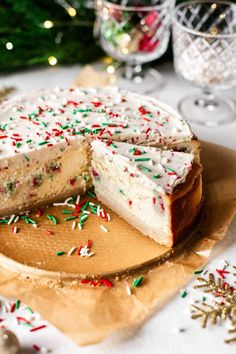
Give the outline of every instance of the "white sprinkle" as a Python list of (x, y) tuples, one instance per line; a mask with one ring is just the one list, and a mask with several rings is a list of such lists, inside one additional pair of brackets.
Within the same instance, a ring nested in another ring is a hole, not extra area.
[(98, 205), (97, 210), (97, 214), (99, 217), (100, 213), (100, 205)]
[(89, 252), (91, 253), (88, 253), (87, 257), (90, 257), (94, 255), (96, 253), (92, 252)]
[(13, 216), (12, 214), (8, 222), (8, 225), (10, 225), (13, 221), (15, 217), (14, 213)]
[(14, 218), (14, 223), (18, 222), (19, 218), (19, 216), (16, 216), (15, 220)]
[(111, 219), (110, 214), (107, 213), (107, 220), (110, 221)]
[(64, 203), (53, 203), (53, 206), (66, 206), (67, 204), (63, 202)]
[(80, 200), (80, 195), (78, 195), (76, 199), (76, 205), (79, 204)]
[(94, 206), (95, 206), (95, 203), (91, 202), (89, 202), (89, 205)]
[(67, 198), (64, 202), (66, 204), (68, 204), (72, 199), (72, 197)]
[(101, 214), (104, 219), (105, 217), (105, 213), (103, 209), (102, 208)]
[(207, 268), (206, 270), (205, 268), (204, 271), (203, 270), (202, 275), (206, 275), (208, 272)]
[(87, 210), (83, 211), (83, 213), (88, 215), (92, 213), (89, 211), (85, 211)]
[(33, 227), (36, 228), (39, 226), (36, 224), (32, 224)]
[(67, 207), (70, 207), (75, 209), (77, 207), (73, 204), (71, 204), (67, 203), (67, 205), (66, 203)]
[(104, 232), (108, 232), (108, 230), (105, 226), (101, 225), (100, 226), (101, 230)]
[(132, 292), (130, 286), (127, 284), (126, 288), (128, 296), (131, 296), (132, 294)]
[(87, 215), (82, 215), (80, 218), (81, 222), (85, 221), (87, 219)]
[(68, 256), (70, 256), (74, 253), (77, 248), (78, 247), (73, 246), (68, 253)]
[(15, 226), (14, 228), (13, 226), (13, 233), (16, 234), (18, 230), (19, 229)]
[(72, 230), (74, 230), (76, 225), (76, 223), (77, 222), (73, 221), (72, 226)]
[(78, 224), (78, 227), (80, 231), (82, 230), (82, 226), (79, 222)]

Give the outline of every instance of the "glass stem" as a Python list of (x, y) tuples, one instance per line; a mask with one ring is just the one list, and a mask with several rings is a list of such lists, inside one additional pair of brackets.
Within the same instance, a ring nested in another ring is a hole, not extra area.
[(132, 81), (137, 82), (137, 83), (142, 81), (144, 74), (143, 75), (143, 70), (142, 65), (133, 63), (128, 63), (125, 65), (125, 69), (123, 74), (124, 78)]
[(202, 97), (196, 100), (195, 103), (196, 105), (206, 109), (210, 111), (211, 111), (215, 110), (218, 106), (218, 102), (216, 101), (215, 96), (212, 91), (211, 91), (208, 89), (204, 89), (203, 92)]

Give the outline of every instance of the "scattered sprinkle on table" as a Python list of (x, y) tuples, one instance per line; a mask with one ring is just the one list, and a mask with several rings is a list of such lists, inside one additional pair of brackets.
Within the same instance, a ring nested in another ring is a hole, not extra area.
[(185, 298), (186, 297), (188, 293), (186, 289), (182, 289), (180, 292), (180, 294), (181, 298)]

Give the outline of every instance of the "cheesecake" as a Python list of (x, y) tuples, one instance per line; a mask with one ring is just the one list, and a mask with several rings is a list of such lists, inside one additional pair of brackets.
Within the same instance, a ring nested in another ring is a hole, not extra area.
[[(197, 183), (200, 191), (201, 181), (201, 173), (199, 151), (199, 144), (186, 121), (181, 118), (173, 109), (155, 99), (112, 87), (101, 88), (56, 89), (50, 91), (44, 90), (11, 99), (2, 103), (0, 109), (0, 216), (8, 215), (33, 208), (56, 201), (62, 200), (73, 194), (83, 194), (95, 183), (95, 190), (98, 185), (92, 172), (93, 158), (95, 151), (91, 152), (91, 145), (101, 143), (104, 139), (109, 146), (108, 151), (116, 144), (126, 143), (143, 148), (156, 148), (159, 153), (185, 156), (186, 160), (191, 159), (192, 170), (183, 179), (178, 177), (179, 182), (173, 186), (173, 192), (166, 190), (162, 197), (165, 208), (165, 220), (172, 224), (173, 231), (167, 244), (171, 244), (171, 237), (173, 242), (178, 239), (178, 235), (185, 229), (194, 217), (196, 206), (184, 208), (187, 202), (191, 203)], [(153, 220), (154, 230), (149, 231), (130, 220), (130, 222), (145, 233), (151, 236), (152, 232), (156, 235), (158, 218)], [(186, 213), (194, 214), (176, 223), (178, 217), (180, 204)], [(147, 191), (153, 186), (153, 178), (145, 179)], [(174, 209), (167, 216), (168, 207)], [(119, 153), (120, 159), (124, 158), (123, 154)], [(180, 159), (180, 165), (184, 162), (184, 158)], [(172, 220), (173, 213), (178, 216)], [(101, 200), (105, 200), (105, 196), (101, 196)], [(161, 183), (161, 178), (155, 182)], [(170, 223), (166, 228), (169, 230)]]
[(196, 217), (200, 209), (202, 197), (201, 168), (198, 164), (194, 163), (194, 154), (174, 151), (168, 151), (152, 147), (145, 147), (121, 142), (117, 142), (94, 140), (91, 145), (92, 147), (92, 169), (93, 183), (97, 196), (102, 202), (145, 235), (149, 236), (159, 243), (168, 246), (173, 246), (183, 234), (190, 228)]

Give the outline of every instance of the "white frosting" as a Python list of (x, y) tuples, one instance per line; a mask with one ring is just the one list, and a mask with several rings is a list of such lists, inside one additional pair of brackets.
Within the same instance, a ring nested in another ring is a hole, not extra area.
[(75, 139), (82, 135), (112, 139), (118, 141), (126, 141), (139, 144), (153, 145), (157, 144), (166, 145), (191, 140), (193, 136), (188, 124), (172, 109), (155, 99), (125, 91), (121, 91), (114, 87), (107, 87), (100, 89), (77, 89), (73, 90), (63, 89), (56, 89), (52, 91), (41, 91), (27, 97), (23, 96), (6, 101), (0, 105), (0, 168), (5, 157), (10, 157), (21, 154), (25, 155), (31, 151), (53, 146), (59, 142), (63, 142)]
[[(194, 154), (171, 151), (167, 151), (156, 148), (138, 146), (126, 143), (105, 141), (97, 140), (92, 141), (92, 148), (97, 158), (101, 157), (112, 164), (113, 162), (127, 174), (127, 179), (131, 180), (131, 185), (136, 185), (134, 180), (142, 180), (143, 187), (150, 189), (164, 195), (167, 193), (171, 194), (177, 185), (184, 182), (188, 174), (192, 167), (194, 156)], [(95, 169), (93, 172), (95, 180), (99, 183), (99, 172)]]

